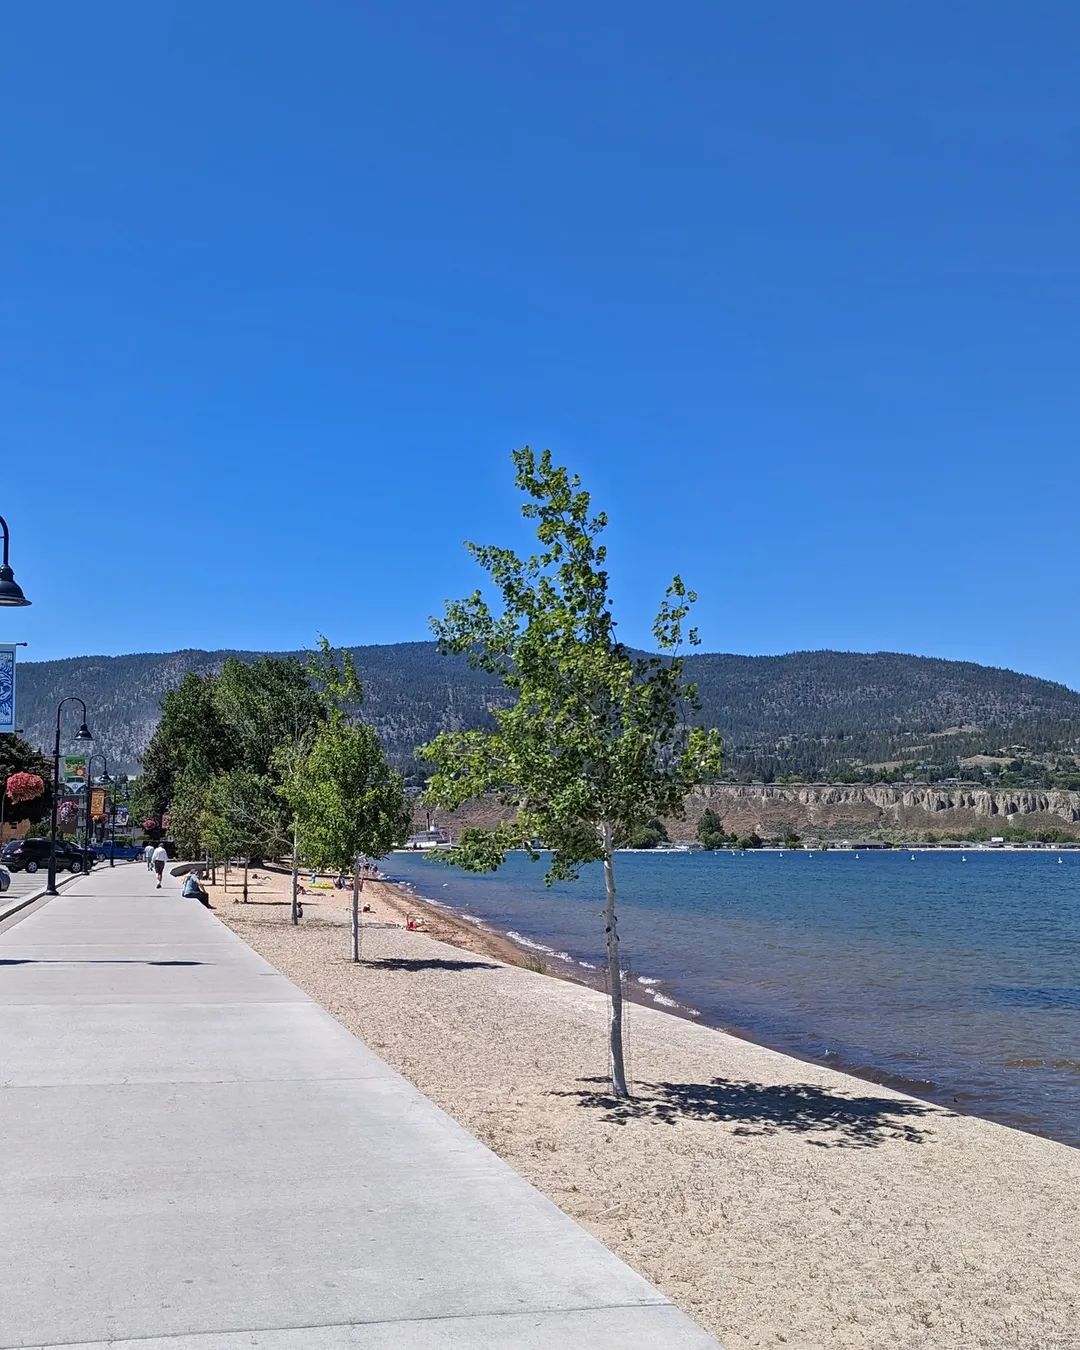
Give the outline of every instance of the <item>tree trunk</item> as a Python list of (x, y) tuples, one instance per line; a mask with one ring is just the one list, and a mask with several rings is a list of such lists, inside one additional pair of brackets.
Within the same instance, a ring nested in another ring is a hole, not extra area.
[(248, 903), (248, 868), (249, 864), (247, 858), (245, 858), (243, 877), (243, 903)]
[(360, 861), (358, 856), (354, 861), (353, 889), (352, 900), (352, 958), (354, 962), (360, 962), (360, 911), (359, 907), (360, 885)]
[(629, 1098), (625, 1071), (623, 1045), (623, 997), (618, 942), (616, 908), (616, 891), (613, 867), (613, 829), (606, 823), (603, 828), (604, 857), (603, 862), (606, 895), (605, 918), (611, 1010), (610, 1033), (610, 1054), (612, 1085), (615, 1097)]
[(293, 830), (291, 888), (291, 920), (294, 926), (298, 924), (298, 869), (299, 865), (296, 821), (294, 821)]

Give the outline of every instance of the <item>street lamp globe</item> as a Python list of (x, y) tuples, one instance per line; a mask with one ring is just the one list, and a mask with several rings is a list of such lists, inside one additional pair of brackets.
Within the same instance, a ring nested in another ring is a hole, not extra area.
[(32, 603), (25, 596), (21, 588), (14, 579), (13, 571), (10, 566), (6, 564), (0, 565), (0, 606), (27, 606)]

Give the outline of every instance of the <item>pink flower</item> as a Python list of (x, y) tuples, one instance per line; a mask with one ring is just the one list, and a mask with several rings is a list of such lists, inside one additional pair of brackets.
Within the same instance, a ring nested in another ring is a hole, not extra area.
[(44, 780), (38, 775), (26, 772), (17, 772), (7, 779), (5, 791), (8, 798), (14, 803), (31, 800), (41, 795), (45, 790)]

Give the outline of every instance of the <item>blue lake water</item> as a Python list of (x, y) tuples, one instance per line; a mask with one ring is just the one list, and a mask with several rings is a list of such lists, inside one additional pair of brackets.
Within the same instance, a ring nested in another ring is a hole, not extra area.
[[(1080, 853), (1028, 852), (779, 852), (616, 855), (623, 960), (641, 996), (793, 1054), (866, 1074), (944, 1104), (1080, 1146)], [(586, 978), (599, 979), (604, 958), (601, 869), (589, 868), (578, 882), (543, 886), (543, 865), (513, 854), (498, 873), (478, 876), (398, 853), (381, 864), (389, 877), (544, 951), (546, 959), (571, 963)]]

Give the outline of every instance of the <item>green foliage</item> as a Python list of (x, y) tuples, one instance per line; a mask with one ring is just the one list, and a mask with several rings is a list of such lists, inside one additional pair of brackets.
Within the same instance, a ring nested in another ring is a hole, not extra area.
[(736, 841), (737, 835), (726, 833), (719, 815), (709, 807), (699, 817), (696, 834), (697, 839), (706, 850), (714, 850), (732, 846)]
[[(493, 830), (464, 830), (455, 849), (435, 855), (475, 872), (496, 869), (513, 847), (538, 860), (537, 844), (552, 850), (546, 881), (574, 878), (583, 864), (602, 860), (605, 879), (612, 1086), (617, 1098), (628, 1096), (622, 1039), (622, 978), (618, 949), (613, 849), (619, 840), (648, 839), (654, 847), (663, 834), (662, 817), (681, 817), (688, 792), (720, 772), (720, 734), (689, 724), (699, 710), (694, 685), (683, 679), (682, 628), (695, 597), (675, 576), (652, 628), (660, 655), (635, 654), (617, 639), (609, 601), (605, 547), (597, 541), (607, 522), (603, 513), (592, 514), (589, 494), (544, 452), (539, 459), (527, 447), (514, 453), (518, 487), (527, 495), (522, 514), (535, 521), (540, 551), (523, 560), (507, 548), (467, 545), (500, 594), (494, 611), (479, 592), (448, 605), (444, 619), (431, 621), (442, 651), (465, 656), (474, 667), (499, 678), (510, 695), (509, 706), (492, 706), (492, 730), (447, 730), (418, 752), (435, 766), (428, 793), (435, 805), (452, 808), (493, 791), (514, 809), (513, 821)], [(698, 637), (692, 628), (686, 638), (694, 646)]]
[(735, 843), (735, 847), (741, 850), (749, 850), (760, 849), (763, 845), (763, 840), (753, 831), (750, 835), (738, 837)]
[[(215, 776), (207, 786), (198, 820), (198, 843), (214, 857), (224, 859), (238, 856), (252, 858), (279, 854), (290, 846), (280, 791), (269, 776), (257, 774), (245, 769), (237, 769)], [(177, 827), (170, 814), (170, 824), (175, 832)]]
[(616, 846), (647, 850), (656, 848), (661, 844), (669, 842), (668, 831), (661, 820), (653, 818), (631, 831), (624, 841), (620, 838), (616, 838)]
[(248, 664), (229, 658), (220, 671), (199, 675), (190, 673), (162, 700), (162, 716), (144, 759), (144, 771), (132, 793), (136, 818), (170, 816), (170, 831), (181, 851), (191, 857), (206, 848), (217, 857), (275, 855), (291, 846), (291, 824), (288, 807), (279, 790), (292, 767), (306, 753), (327, 717), (326, 699), (298, 660), (266, 657)]
[(688, 726), (687, 717), (697, 710), (695, 687), (683, 681), (682, 626), (695, 597), (675, 577), (653, 626), (661, 656), (638, 656), (617, 640), (609, 602), (604, 546), (597, 542), (607, 518), (591, 514), (589, 494), (545, 453), (538, 460), (527, 447), (514, 453), (518, 485), (529, 497), (522, 514), (536, 521), (540, 552), (524, 560), (502, 547), (468, 545), (469, 551), (491, 577), (502, 597), (498, 611), (492, 610), (479, 592), (447, 606), (446, 617), (431, 623), (443, 651), (464, 654), (475, 667), (498, 676), (515, 697), (512, 706), (493, 709), (495, 730), (445, 731), (419, 752), (437, 767), (428, 789), (433, 803), (450, 809), (486, 792), (498, 792), (516, 807), (515, 824), (494, 831), (466, 830), (448, 860), (471, 870), (490, 870), (515, 846), (537, 857), (534, 841), (554, 850), (547, 880), (573, 877), (582, 864), (608, 857), (615, 838), (628, 838), (649, 818), (681, 815), (687, 792), (720, 770), (721, 751), (718, 733)]
[(705, 836), (723, 833), (723, 824), (718, 814), (711, 808), (706, 808), (699, 818), (697, 826), (697, 836), (699, 840)]
[(375, 729), (359, 720), (357, 711), (363, 694), (348, 652), (342, 652), (340, 666), (323, 638), (319, 652), (312, 655), (309, 669), (323, 704), (325, 716), (311, 746), (286, 775), (281, 794), (294, 813), (303, 856), (319, 867), (350, 870), (358, 856), (381, 857), (407, 838), (413, 813), (400, 775), (387, 765), (382, 746)]

